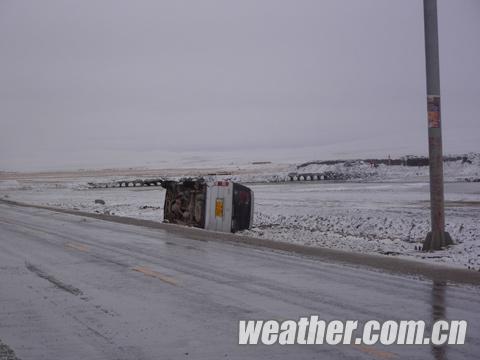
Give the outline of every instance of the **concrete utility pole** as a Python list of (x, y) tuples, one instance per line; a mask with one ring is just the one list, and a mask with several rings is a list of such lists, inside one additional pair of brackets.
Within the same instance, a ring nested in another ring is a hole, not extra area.
[(451, 238), (445, 230), (444, 201), (443, 164), (441, 124), (440, 83), (438, 39), (437, 0), (424, 0), (425, 53), (426, 57), (427, 102), (428, 120), (429, 153), (430, 181), (431, 224), (432, 228), (428, 234), (423, 244), (423, 251), (429, 251), (438, 250), (448, 245), (454, 244)]

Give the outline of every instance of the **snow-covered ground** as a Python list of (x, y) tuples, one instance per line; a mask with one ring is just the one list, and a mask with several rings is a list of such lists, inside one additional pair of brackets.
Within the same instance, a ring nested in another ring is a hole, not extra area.
[[(0, 181), (0, 198), (33, 204), (64, 208), (89, 212), (106, 213), (114, 215), (134, 217), (145, 219), (163, 221), (163, 205), (165, 192), (162, 187), (145, 188), (101, 189), (91, 189), (86, 186), (86, 179), (66, 179), (57, 181), (27, 180), (16, 180)], [(95, 200), (103, 200), (105, 205), (95, 203)], [(88, 181), (94, 180), (89, 177)], [(107, 180), (104, 178), (96, 180)]]
[[(457, 244), (443, 251), (426, 253), (417, 250), (429, 230), (430, 222), (428, 175), (428, 167), (380, 166), (375, 168), (363, 163), (328, 165), (311, 165), (299, 168), (295, 165), (266, 164), (259, 166), (239, 167), (231, 166), (223, 177), (250, 183), (255, 193), (255, 221), (252, 230), (243, 232), (245, 235), (261, 237), (313, 246), (320, 246), (358, 252), (377, 253), (393, 256), (401, 256), (480, 270), (480, 182), (466, 182), (465, 179), (478, 179), (480, 175), (480, 161), (478, 156), (471, 156), (471, 163), (451, 162), (445, 164), (446, 221), (448, 230)], [(163, 213), (164, 190), (159, 187), (92, 189), (85, 185), (89, 182), (107, 182), (128, 178), (140, 178), (142, 174), (115, 175), (95, 174), (89, 177), (82, 173), (58, 176), (53, 175), (31, 176), (9, 174), (0, 181), (0, 197), (21, 202), (162, 221)], [(287, 178), (289, 173), (327, 172), (327, 171), (356, 175), (353, 180), (346, 182), (276, 182)], [(169, 172), (168, 176), (198, 175), (198, 172), (183, 169), (179, 172)], [(94, 203), (98, 199), (104, 200), (105, 205)]]
[(446, 209), (447, 229), (458, 244), (441, 252), (425, 253), (416, 250), (422, 243), (430, 227), (429, 188), (427, 183), (410, 182), (344, 183), (320, 183), (293, 183), (274, 185), (256, 185), (252, 187), (255, 192), (255, 227), (247, 234), (278, 240), (359, 252), (404, 256), (480, 269), (480, 183), (446, 183)]

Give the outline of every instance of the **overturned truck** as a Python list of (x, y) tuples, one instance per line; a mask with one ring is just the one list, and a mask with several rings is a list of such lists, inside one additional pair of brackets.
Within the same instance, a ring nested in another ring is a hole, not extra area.
[(251, 228), (253, 222), (254, 198), (252, 190), (245, 186), (231, 181), (223, 181), (207, 182), (203, 179), (185, 179), (178, 181), (165, 181), (161, 184), (166, 190), (164, 209), (164, 222), (196, 227), (219, 232), (234, 232)]

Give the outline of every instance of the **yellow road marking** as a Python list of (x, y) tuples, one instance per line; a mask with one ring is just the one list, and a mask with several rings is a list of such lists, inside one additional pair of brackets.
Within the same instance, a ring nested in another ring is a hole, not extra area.
[(379, 350), (372, 346), (368, 346), (362, 345), (352, 344), (352, 346), (356, 349), (374, 356), (381, 359), (391, 359), (396, 357), (398, 356), (394, 353), (386, 351)]
[(178, 284), (173, 278), (162, 274), (151, 269), (147, 267), (142, 266), (138, 266), (131, 269), (135, 271), (145, 274), (144, 275), (156, 278), (171, 285), (177, 286)]
[(65, 247), (75, 249), (79, 251), (86, 252), (88, 251), (88, 247), (86, 245), (80, 244), (71, 243), (67, 243), (66, 242)]

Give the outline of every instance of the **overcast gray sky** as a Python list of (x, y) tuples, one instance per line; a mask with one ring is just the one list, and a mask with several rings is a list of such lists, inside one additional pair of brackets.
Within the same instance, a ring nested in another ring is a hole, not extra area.
[[(106, 1), (0, 0), (0, 170), (142, 165), (159, 162), (163, 153), (191, 154), (246, 153), (254, 160), (277, 154), (296, 152), (306, 159), (373, 154), (427, 153), (423, 19), (422, 0), (276, 0)], [(441, 74), (445, 152), (480, 151), (480, 69), (480, 0), (439, 0)]]

